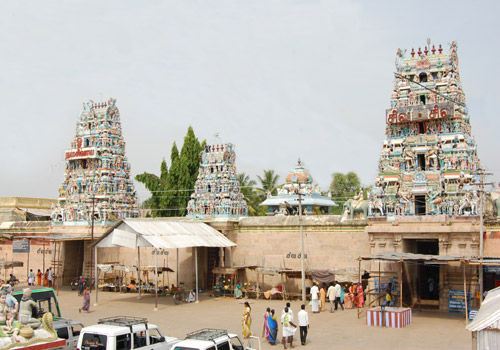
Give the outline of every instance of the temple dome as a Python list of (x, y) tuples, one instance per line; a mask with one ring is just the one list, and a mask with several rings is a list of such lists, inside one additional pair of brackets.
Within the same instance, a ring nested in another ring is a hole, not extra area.
[(300, 160), (299, 159), (297, 166), (287, 175), (286, 179), (286, 183), (296, 183), (298, 182), (303, 183), (307, 183), (312, 184), (313, 180), (311, 175), (309, 171), (303, 167)]

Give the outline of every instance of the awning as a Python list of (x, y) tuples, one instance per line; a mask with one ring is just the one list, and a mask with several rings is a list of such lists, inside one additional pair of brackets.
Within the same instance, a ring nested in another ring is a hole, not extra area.
[(395, 261), (417, 261), (440, 262), (460, 262), (468, 258), (450, 256), (438, 255), (416, 254), (412, 253), (390, 252), (384, 252), (386, 253), (379, 254), (369, 257), (361, 257), (360, 260), (372, 260)]
[(500, 287), (498, 287), (489, 291), (473, 321), (468, 325), (466, 327), (467, 330), (475, 332), (488, 328), (496, 329), (496, 330), (500, 329)]
[(218, 231), (204, 223), (194, 222), (186, 222), (156, 219), (126, 219), (115, 229), (95, 243), (98, 248), (109, 247), (127, 247), (132, 248), (149, 246), (152, 247), (165, 249), (176, 248), (203, 247), (231, 247), (236, 245)]

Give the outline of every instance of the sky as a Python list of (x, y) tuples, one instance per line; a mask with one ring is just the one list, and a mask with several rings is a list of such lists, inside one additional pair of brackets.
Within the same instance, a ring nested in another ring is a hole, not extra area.
[[(498, 161), (500, 119), (498, 115), (500, 66), (497, 61), (500, 1), (320, 1), (310, 0), (156, 1), (20, 1), (3, 2), (0, 14), (0, 196), (55, 198), (64, 176), (64, 150), (69, 149), (83, 102), (90, 99), (97, 102), (116, 97), (120, 113), (127, 154), (134, 176), (144, 171), (159, 174), (161, 159), (169, 159), (173, 141), (181, 148), (188, 126), (192, 126), (197, 137), (211, 144), (231, 142), (236, 146), (236, 169), (255, 178), (268, 168), (280, 174), (280, 184), (300, 158), (322, 190), (328, 188), (334, 172), (356, 172), (364, 185), (373, 185), (385, 130), (385, 110), (389, 107), (393, 84), (397, 49), (423, 48), (428, 38), (447, 49), (452, 41), (457, 41), (461, 78), (482, 165), (493, 174), (489, 181), (500, 182), (500, 165)], [(139, 199), (149, 198), (148, 191), (136, 181)]]

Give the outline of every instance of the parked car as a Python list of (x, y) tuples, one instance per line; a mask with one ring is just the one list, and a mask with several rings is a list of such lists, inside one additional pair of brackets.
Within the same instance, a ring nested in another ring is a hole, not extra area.
[(83, 324), (64, 318), (58, 318), (53, 321), (53, 326), (56, 331), (59, 338), (66, 340), (66, 345), (62, 348), (65, 350), (73, 350), (77, 348), (77, 344), (80, 333), (83, 328)]
[(114, 316), (116, 317), (104, 318), (99, 320), (97, 325), (86, 327), (81, 330), (77, 345), (77, 349), (82, 350), (106, 350), (129, 349), (139, 349), (150, 350), (154, 349), (167, 350), (172, 349), (172, 346), (181, 340), (171, 337), (164, 337), (156, 325), (149, 324), (146, 318), (133, 317), (127, 316)]
[(174, 345), (173, 350), (254, 350), (254, 341), (257, 346), (256, 349), (260, 350), (260, 339), (257, 337), (250, 337), (249, 344), (245, 347), (243, 343), (236, 334), (229, 333), (225, 330), (206, 328), (187, 334), (186, 339)]

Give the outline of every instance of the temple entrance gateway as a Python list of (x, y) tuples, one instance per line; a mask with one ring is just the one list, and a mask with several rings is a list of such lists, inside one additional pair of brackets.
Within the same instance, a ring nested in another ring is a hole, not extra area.
[[(441, 265), (425, 261), (413, 263), (408, 269), (409, 276), (412, 281), (412, 293), (414, 297), (413, 302), (423, 307), (438, 308), (439, 306), (439, 296), (440, 266)], [(405, 239), (404, 246), (405, 252), (426, 255), (439, 255), (439, 247), (437, 239)]]
[(65, 259), (65, 263), (63, 266), (63, 278), (62, 285), (69, 285), (74, 277), (78, 277), (83, 275), (84, 248), (84, 240), (69, 240), (64, 242), (64, 257), (72, 257), (69, 259)]

